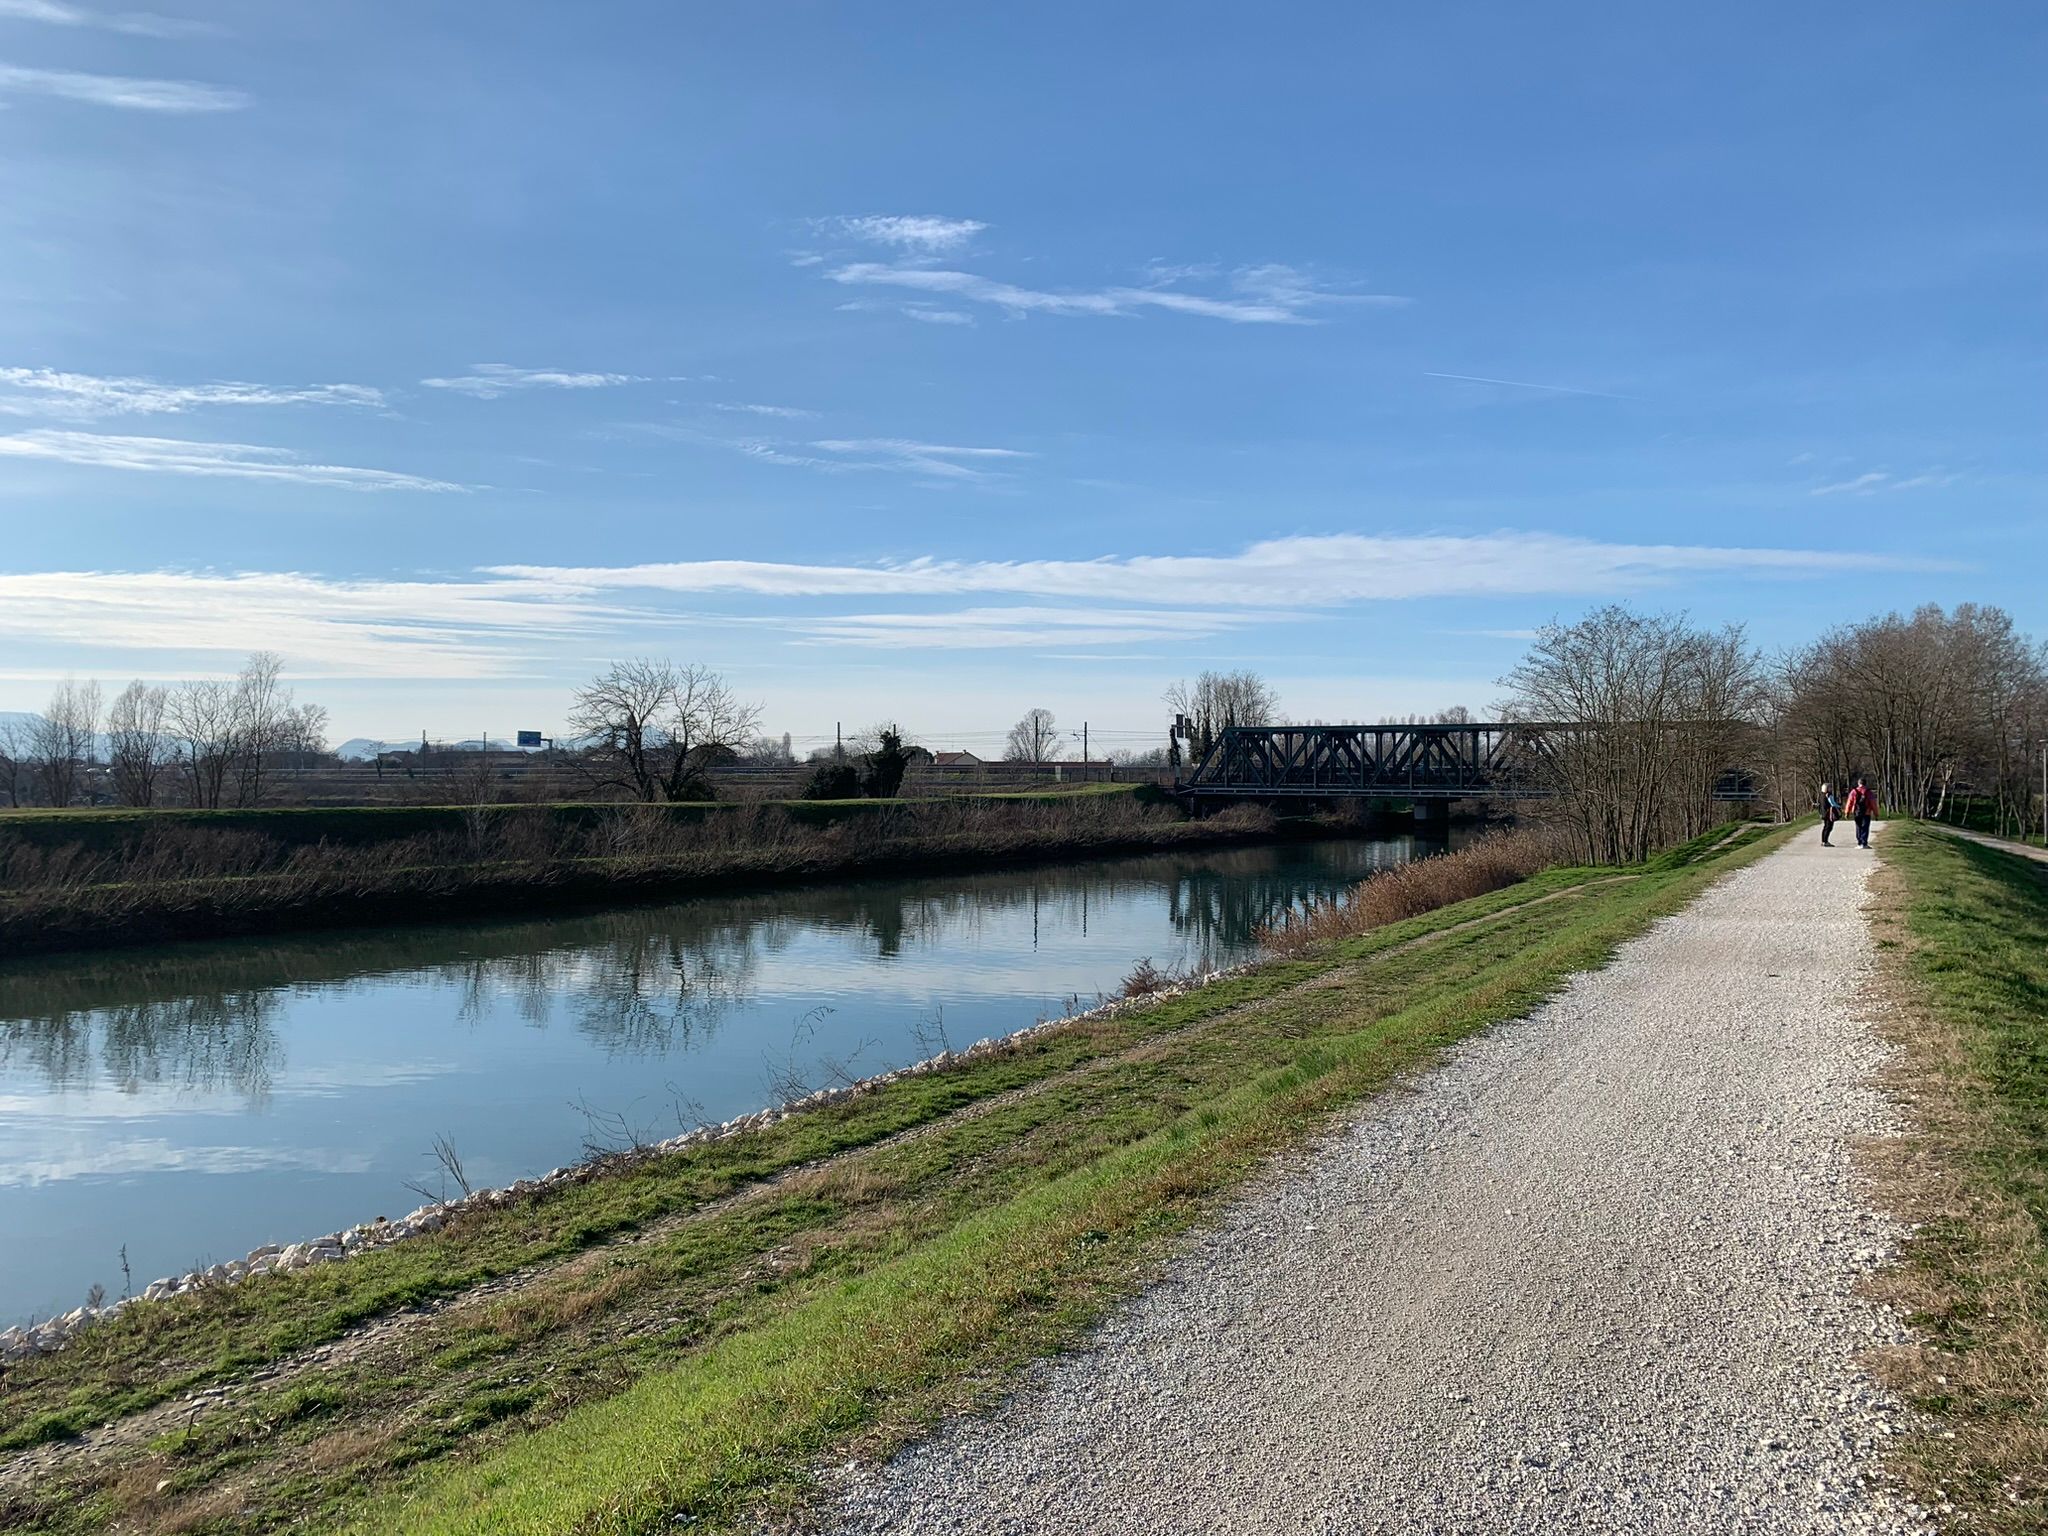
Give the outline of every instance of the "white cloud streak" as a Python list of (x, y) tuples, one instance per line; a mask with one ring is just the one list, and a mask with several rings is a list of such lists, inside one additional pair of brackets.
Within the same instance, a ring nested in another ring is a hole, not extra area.
[(212, 35), (221, 30), (209, 23), (137, 12), (115, 13), (97, 11), (54, 0), (0, 0), (0, 20), (22, 20), (60, 26), (93, 29), (138, 36), (173, 38)]
[(1930, 472), (1902, 477), (1887, 471), (1873, 471), (1857, 475), (1849, 479), (1813, 487), (1808, 494), (1815, 496), (1834, 496), (1838, 495), (1867, 496), (1883, 493), (1943, 487), (1954, 483), (1957, 477), (1952, 473)]
[(647, 382), (641, 377), (622, 374), (523, 368), (500, 363), (477, 363), (465, 375), (421, 379), (421, 384), (426, 387), (466, 394), (476, 398), (492, 399), (514, 391), (537, 389), (585, 390)]
[(56, 430), (39, 430), (0, 436), (0, 456), (154, 473), (246, 479), (367, 491), (400, 491), (456, 492), (470, 489), (459, 484), (384, 470), (305, 462), (285, 450), (253, 445)]
[(1208, 610), (1079, 608), (1014, 606), (973, 608), (936, 613), (871, 613), (782, 620), (790, 630), (820, 643), (905, 649), (1040, 649), (1077, 646), (1121, 646), (1204, 637), (1252, 623), (1270, 615)]
[(981, 221), (929, 215), (866, 215), (815, 220), (813, 226), (822, 232), (867, 243), (884, 245), (915, 254), (936, 255), (959, 249), (989, 227)]
[(374, 408), (385, 404), (381, 390), (354, 384), (278, 386), (226, 381), (202, 384), (174, 384), (138, 377), (103, 377), (44, 368), (0, 367), (0, 415), (51, 416), (83, 420), (130, 414), (174, 414), (210, 406), (333, 405)]
[[(1610, 596), (1695, 577), (1814, 577), (1849, 570), (1935, 569), (1937, 564), (1863, 552), (1611, 544), (1539, 533), (1504, 532), (1482, 536), (1314, 536), (1265, 541), (1230, 555), (1007, 562), (921, 559), (846, 566), (705, 560), (624, 567), (499, 566), (437, 579), (353, 581), (297, 572), (0, 572), (0, 655), (30, 645), (65, 651), (153, 653), (159, 671), (166, 656), (239, 655), (258, 634), (303, 676), (492, 678), (546, 674), (574, 644), (646, 645), (649, 633), (707, 623), (729, 636), (737, 623), (805, 645), (899, 649), (1127, 651), (1385, 601), (1427, 597)], [(832, 612), (832, 599), (863, 599), (858, 612)], [(997, 593), (1018, 602), (977, 601)]]
[(815, 418), (819, 413), (815, 410), (749, 402), (714, 403), (712, 408), (724, 412), (787, 419), (802, 419)]
[(531, 657), (598, 628), (631, 622), (635, 614), (542, 584), (522, 580), (346, 581), (292, 572), (251, 573), (74, 571), (0, 575), (0, 635), (14, 645), (32, 642), (104, 649), (232, 655), (247, 651), (253, 634), (290, 658), (296, 675), (383, 677), (486, 677), (527, 671)]
[(492, 566), (487, 574), (554, 582), (575, 591), (630, 590), (788, 598), (876, 595), (929, 598), (994, 592), (1060, 599), (1282, 609), (1428, 597), (1603, 594), (1640, 590), (1691, 576), (1811, 577), (1842, 569), (1905, 570), (1937, 568), (1926, 562), (1865, 552), (1610, 543), (1549, 534), (1505, 531), (1487, 535), (1380, 536), (1349, 534), (1294, 537), (1257, 543), (1232, 556), (1151, 555), (1090, 560), (956, 561), (929, 559), (837, 566), (745, 561), (702, 561), (617, 567)]
[(905, 473), (933, 480), (959, 482), (995, 479), (994, 466), (1002, 462), (1033, 457), (1028, 452), (1003, 448), (949, 445), (894, 438), (820, 440), (806, 443), (747, 438), (725, 438), (663, 423), (634, 424), (631, 430), (729, 449), (761, 462), (834, 474), (863, 473)]
[(1435, 379), (1517, 389), (1547, 393), (1621, 400), (1629, 397), (1602, 391), (1532, 382), (1443, 372), (1426, 371), (1424, 376)]
[(1112, 287), (1094, 290), (1037, 290), (963, 271), (899, 263), (856, 262), (836, 268), (827, 276), (842, 285), (896, 287), (991, 306), (1016, 317), (1036, 313), (1070, 316), (1130, 316), (1152, 309), (1244, 324), (1308, 324), (1317, 322), (1316, 310), (1336, 306), (1389, 306), (1410, 302), (1398, 295), (1349, 293), (1320, 287), (1293, 268), (1274, 264), (1239, 269), (1233, 276), (1230, 294), (1200, 294), (1169, 287)]
[(849, 466), (880, 468), (957, 480), (977, 480), (989, 478), (989, 472), (978, 465), (992, 461), (1018, 460), (1033, 457), (1027, 452), (1005, 448), (948, 445), (893, 438), (875, 439), (835, 439), (818, 441), (810, 445), (827, 454), (872, 457), (846, 461)]
[(176, 114), (206, 113), (239, 110), (248, 104), (247, 96), (238, 91), (195, 82), (125, 77), (0, 64), (0, 95), (34, 94), (118, 109)]

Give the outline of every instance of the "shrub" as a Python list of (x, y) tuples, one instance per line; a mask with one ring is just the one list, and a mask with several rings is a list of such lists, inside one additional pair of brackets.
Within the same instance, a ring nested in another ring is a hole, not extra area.
[(802, 797), (808, 800), (838, 800), (855, 798), (861, 794), (860, 774), (851, 762), (829, 760), (819, 764), (804, 787)]
[(1487, 834), (1465, 848), (1414, 861), (1375, 873), (1335, 900), (1316, 903), (1288, 914), (1261, 929), (1257, 937), (1264, 949), (1292, 956), (1329, 941), (1349, 937), (1512, 885), (1560, 862), (1553, 838), (1537, 830)]

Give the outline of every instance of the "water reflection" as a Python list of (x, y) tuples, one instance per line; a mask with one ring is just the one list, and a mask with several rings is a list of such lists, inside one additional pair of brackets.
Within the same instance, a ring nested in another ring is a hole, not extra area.
[(1244, 953), (1252, 930), (1290, 903), (1326, 895), (1409, 853), (1408, 842), (1354, 841), (789, 890), (561, 917), (160, 949), (0, 966), (0, 1231), (21, 1241), (0, 1242), (0, 1319), (73, 1304), (95, 1279), (118, 1291), (121, 1247), (145, 1277), (406, 1207), (433, 1136), (449, 1136), (478, 1182), (497, 1185), (575, 1157), (590, 1131), (582, 1106), (666, 1134), (682, 1106), (720, 1119), (844, 1071), (871, 1072), (1031, 1023), (1077, 997), (1113, 990), (1141, 955), (1163, 966), (1225, 962)]
[(31, 1071), (55, 1088), (95, 1085), (237, 1095), (255, 1108), (268, 1098), (285, 1061), (275, 1025), (291, 997), (312, 989), (341, 994), (400, 983), (457, 992), (456, 1018), (476, 1027), (507, 1000), (520, 1020), (538, 1030), (565, 1020), (607, 1055), (662, 1056), (710, 1037), (725, 1016), (752, 1001), (763, 963), (820, 930), (855, 939), (859, 949), (884, 964), (947, 944), (970, 945), (1002, 917), (1028, 909), (1031, 953), (1056, 937), (1089, 937), (1091, 913), (1116, 911), (1136, 895), (1159, 892), (1174, 943), (1159, 962), (1211, 966), (1240, 952), (1252, 930), (1288, 904), (1342, 889), (1367, 869), (1406, 856), (1405, 841), (1325, 845), (1306, 858), (1301, 850), (1245, 849), (1190, 859), (1163, 857), (954, 877), (941, 887), (929, 882), (868, 882), (547, 919), (272, 940), (37, 963), (0, 972), (0, 1072)]

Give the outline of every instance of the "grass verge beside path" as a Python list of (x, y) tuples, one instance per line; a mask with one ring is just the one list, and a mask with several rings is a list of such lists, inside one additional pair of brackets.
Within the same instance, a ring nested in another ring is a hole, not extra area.
[[(33, 1446), (0, 1463), (0, 1526), (51, 1531), (276, 1529), (638, 1531), (686, 1514), (703, 1530), (800, 1499), (809, 1466), (827, 1449), (881, 1450), (999, 1385), (1016, 1364), (1068, 1342), (1264, 1160), (1316, 1133), (1332, 1114), (1471, 1030), (1516, 1014), (1778, 838), (1751, 833), (1731, 844), (1705, 839), (1616, 881), (1611, 871), (1563, 870), (1122, 1015), (1077, 1025), (685, 1156), (657, 1160), (350, 1263), (125, 1314), (64, 1352), (0, 1379), (0, 1422), (16, 1441), (109, 1423), (88, 1442)], [(456, 1298), (429, 1316), (404, 1312), (434, 1298)]]
[(1910, 1446), (1908, 1468), (1922, 1497), (1956, 1504), (1975, 1530), (2001, 1536), (2048, 1530), (2048, 868), (2025, 857), (1947, 835), (1927, 824), (1892, 823), (1877, 843), (1885, 866), (1877, 915), (1897, 995), (1894, 1031), (1906, 1055), (1897, 1086), (1914, 1107), (1919, 1133), (1883, 1170), (1887, 1193), (1918, 1229), (1884, 1286), (1931, 1344), (1893, 1361), (1895, 1385), (1938, 1423)]

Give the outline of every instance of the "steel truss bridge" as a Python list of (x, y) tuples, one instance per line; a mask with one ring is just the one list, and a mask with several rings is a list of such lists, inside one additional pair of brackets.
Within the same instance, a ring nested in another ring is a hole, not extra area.
[[(1551, 796), (1551, 748), (1559, 736), (1592, 728), (1577, 724), (1468, 723), (1458, 724), (1226, 727), (1186, 779), (1176, 779), (1175, 792), (1191, 803), (1254, 800), (1376, 798), (1434, 801), (1538, 798)], [(1749, 801), (1757, 792), (1748, 775), (1731, 770), (1717, 783), (1713, 798), (1730, 802)]]

